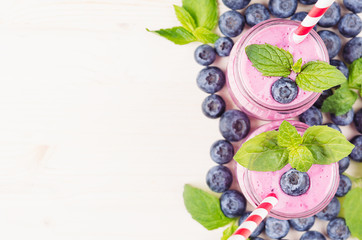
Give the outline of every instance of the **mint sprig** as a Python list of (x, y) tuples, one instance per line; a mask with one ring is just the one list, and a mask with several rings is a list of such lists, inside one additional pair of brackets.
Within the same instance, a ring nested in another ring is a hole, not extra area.
[(230, 226), (223, 231), (223, 237), (222, 235), (221, 240), (226, 240), (237, 230), (238, 226), (237, 220), (235, 220), (229, 225)]

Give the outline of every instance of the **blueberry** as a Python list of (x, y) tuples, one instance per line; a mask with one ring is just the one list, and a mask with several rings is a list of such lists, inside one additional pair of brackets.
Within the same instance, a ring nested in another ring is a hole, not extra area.
[(265, 227), (265, 232), (267, 236), (274, 239), (278, 239), (283, 237), (287, 235), (289, 231), (290, 228), (288, 220), (280, 220), (272, 217), (268, 217), (266, 220)]
[(229, 55), (234, 44), (233, 40), (228, 37), (221, 37), (215, 42), (214, 46), (217, 54), (221, 57), (229, 56)]
[(219, 164), (225, 164), (229, 162), (233, 159), (234, 154), (234, 150), (233, 146), (229, 141), (223, 140), (219, 140), (215, 142), (214, 142), (211, 147), (210, 150), (210, 155), (213, 161)]
[(354, 116), (354, 123), (356, 128), (358, 132), (362, 133), (362, 109), (361, 109), (357, 111)]
[(334, 129), (342, 133), (342, 132), (338, 125), (337, 125), (333, 123), (326, 123), (328, 124), (323, 124)]
[(227, 110), (221, 117), (219, 125), (219, 129), (222, 135), (226, 140), (231, 141), (239, 141), (245, 137), (249, 133), (250, 129), (250, 121), (248, 117), (245, 113), (238, 110)]
[(299, 0), (299, 1), (301, 4), (310, 5), (314, 4), (318, 1), (316, 0)]
[(307, 231), (309, 232), (305, 232), (301, 237), (300, 240), (326, 240), (326, 239), (323, 234), (319, 233), (321, 232), (313, 231)]
[(333, 240), (343, 240), (348, 239), (349, 235), (350, 237), (350, 232), (348, 227), (346, 224), (344, 219), (342, 218), (336, 218), (334, 219), (328, 223), (327, 228), (327, 235)]
[(330, 65), (333, 65), (334, 66), (344, 74), (347, 79), (349, 75), (349, 72), (348, 68), (345, 63), (339, 60), (332, 59), (331, 61), (330, 59)]
[(306, 193), (309, 188), (310, 184), (310, 179), (307, 173), (305, 172), (300, 172), (294, 169), (291, 169), (284, 173), (280, 179), (280, 186), (284, 193), (291, 196), (298, 196), (303, 194)]
[(350, 179), (346, 176), (344, 175), (340, 175), (339, 187), (338, 185), (338, 187), (335, 195), (338, 197), (342, 197), (346, 195), (351, 188), (352, 187), (352, 183)]
[[(307, 12), (297, 12), (299, 13), (295, 13), (291, 18), (291, 20), (298, 21), (302, 22), (304, 19), (308, 14)], [(316, 25), (312, 28), (316, 31), (317, 31), (317, 27)]]
[(356, 37), (354, 38), (353, 38), (345, 44), (345, 45), (343, 49), (343, 57), (346, 63), (350, 64), (355, 60), (362, 57), (362, 37)]
[(339, 171), (340, 175), (342, 173), (349, 167), (350, 161), (349, 157), (344, 157), (344, 158), (338, 161), (339, 167)]
[(340, 50), (341, 48), (341, 40), (338, 35), (331, 31), (327, 30), (322, 30), (318, 32), (318, 33), (322, 39), (326, 47), (328, 52), (329, 58), (332, 58), (336, 56)]
[(343, 0), (343, 2), (346, 8), (351, 11), (355, 13), (358, 13), (362, 12), (362, 0)]
[(312, 217), (304, 218), (298, 218), (290, 219), (289, 222), (290, 224), (295, 230), (300, 231), (308, 231), (314, 224), (315, 220), (315, 216), (310, 216)]
[(292, 102), (296, 97), (298, 94), (298, 87), (296, 83), (292, 80), (290, 78), (284, 77), (279, 79), (272, 84), (271, 91), (272, 96), (274, 100), (280, 103), (285, 104)]
[(333, 95), (333, 93), (331, 89), (326, 89), (328, 90), (324, 90), (321, 94), (317, 100), (314, 104), (315, 107), (320, 108), (322, 107), (323, 103), (329, 96)]
[(221, 195), (220, 200), (220, 206), (222, 211), (226, 217), (233, 218), (241, 216), (244, 212), (246, 208), (246, 200), (244, 196), (239, 192), (235, 190), (228, 190)]
[(256, 3), (249, 6), (248, 7), (245, 12), (245, 16), (246, 22), (248, 25), (252, 27), (253, 26), (270, 18), (270, 14), (268, 10), (264, 5)]
[(322, 18), (318, 21), (318, 25), (322, 27), (331, 27), (337, 24), (341, 17), (341, 12), (339, 4), (336, 2), (334, 2), (325, 13)]
[(252, 238), (251, 240), (263, 240), (265, 239), (258, 237), (254, 237), (256, 238)]
[(342, 126), (346, 126), (352, 123), (354, 115), (353, 109), (350, 109), (347, 113), (337, 116), (331, 113), (331, 118), (332, 122), (333, 122), (338, 125)]
[(362, 22), (359, 16), (355, 14), (351, 13), (344, 15), (338, 24), (338, 29), (341, 34), (345, 37), (349, 37), (348, 38), (357, 36), (361, 31), (362, 29)]
[(213, 94), (205, 98), (205, 99), (202, 104), (202, 111), (204, 114), (206, 116), (210, 118), (217, 118), (221, 116), (224, 113), (226, 105), (224, 100), (220, 96)]
[[(262, 233), (264, 229), (265, 225), (265, 221), (262, 221), (253, 232), (250, 236), (252, 238), (256, 237)], [(241, 223), (245, 221), (248, 216), (252, 213), (250, 212), (245, 212), (240, 218), (238, 224), (241, 225)]]
[(348, 156), (353, 160), (358, 162), (362, 162), (362, 135), (356, 135), (350, 142), (355, 146), (350, 155)]
[(323, 121), (323, 117), (321, 111), (317, 108), (314, 106), (313, 106), (307, 110), (299, 116), (299, 120), (304, 123), (305, 123), (310, 126), (319, 125), (321, 125)]
[(245, 8), (250, 2), (252, 0), (222, 0), (225, 6), (227, 6), (229, 8), (234, 10), (241, 9)]
[(198, 75), (197, 78), (197, 84), (201, 90), (202, 90), (207, 93), (214, 93), (220, 90), (224, 86), (225, 82), (225, 76), (223, 72), (219, 68), (215, 67), (207, 67), (203, 69), (202, 69)]
[(316, 214), (316, 217), (323, 220), (327, 220), (328, 221), (333, 219), (336, 218), (339, 213), (340, 209), (340, 203), (339, 201), (335, 196), (331, 201), (323, 210)]
[(196, 48), (196, 49), (194, 53), (194, 57), (197, 63), (204, 66), (207, 66), (211, 64), (215, 61), (216, 57), (216, 53), (214, 48), (209, 45), (205, 44), (203, 44)]
[(268, 6), (271, 13), (272, 14), (276, 17), (281, 18), (286, 18), (292, 16), (295, 12), (298, 4), (297, 0), (269, 0), (269, 2)]
[(220, 165), (212, 167), (207, 173), (206, 180), (207, 184), (212, 191), (220, 193), (228, 190), (232, 184), (233, 178), (231, 171), (227, 167)]
[(220, 16), (218, 22), (220, 31), (226, 36), (229, 37), (235, 37), (239, 35), (242, 31), (245, 25), (245, 20), (243, 15), (236, 11), (227, 11)]

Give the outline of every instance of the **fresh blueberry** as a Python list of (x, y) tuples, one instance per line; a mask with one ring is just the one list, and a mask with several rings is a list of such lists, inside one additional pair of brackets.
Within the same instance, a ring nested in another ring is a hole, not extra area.
[(214, 46), (217, 54), (221, 57), (229, 56), (229, 55), (234, 44), (233, 40), (228, 37), (221, 37), (215, 42)]
[(336, 56), (340, 50), (341, 48), (341, 40), (338, 35), (331, 31), (327, 30), (322, 30), (318, 32), (318, 33), (322, 39), (326, 47), (328, 52), (329, 58), (332, 58)]
[(316, 0), (299, 0), (299, 1), (301, 4), (310, 5), (314, 4), (318, 1)]
[(338, 197), (342, 197), (346, 195), (351, 188), (352, 187), (352, 183), (350, 179), (346, 176), (344, 175), (340, 175), (339, 187), (338, 185), (338, 187), (335, 195)]
[(330, 59), (330, 65), (333, 65), (334, 66), (344, 74), (347, 79), (349, 75), (349, 72), (348, 68), (345, 63), (339, 60), (332, 59), (331, 61)]
[(338, 125), (342, 126), (346, 126), (352, 123), (354, 116), (354, 114), (353, 109), (350, 109), (347, 113), (337, 116), (331, 113), (331, 118), (332, 122), (333, 122)]
[[(302, 22), (304, 19), (308, 14), (307, 12), (297, 12), (299, 13), (295, 13), (291, 18), (291, 20), (298, 21)], [(317, 31), (317, 27), (316, 25), (312, 28), (316, 31)]]
[(339, 201), (335, 196), (331, 201), (323, 210), (316, 214), (316, 217), (320, 219), (329, 221), (335, 218), (339, 214), (340, 208), (340, 203)]
[(250, 240), (264, 240), (264, 239), (259, 237), (255, 237)]
[(321, 111), (317, 108), (313, 106), (307, 110), (299, 116), (299, 120), (304, 123), (305, 123), (310, 126), (319, 125), (321, 125), (323, 121), (323, 117)]
[(212, 167), (207, 173), (206, 180), (207, 184), (212, 191), (220, 193), (228, 190), (232, 184), (233, 178), (231, 171), (227, 167), (220, 165)]
[(245, 7), (249, 4), (251, 0), (222, 0), (222, 1), (227, 7), (233, 9), (231, 10), (242, 9)]
[(339, 167), (339, 172), (340, 174), (344, 172), (349, 166), (350, 165), (350, 161), (349, 157), (346, 157), (338, 161)]
[(297, 0), (269, 0), (269, 2), (268, 7), (271, 13), (272, 14), (276, 17), (281, 18), (286, 18), (292, 16), (295, 12), (298, 4)]
[(328, 9), (323, 16), (318, 22), (318, 25), (322, 27), (331, 27), (337, 24), (341, 17), (341, 12), (339, 4), (336, 2), (334, 2)]
[(202, 69), (198, 75), (197, 78), (197, 84), (200, 89), (207, 93), (214, 93), (220, 90), (224, 86), (225, 82), (225, 76), (223, 72), (219, 68), (215, 67), (207, 67), (203, 69)]
[(321, 94), (317, 100), (314, 104), (315, 107), (320, 108), (322, 107), (323, 103), (329, 96), (333, 95), (333, 93), (331, 89), (326, 89), (328, 90), (324, 90)]
[(361, 109), (357, 111), (354, 116), (354, 123), (356, 128), (358, 132), (362, 133), (362, 109)]
[(343, 0), (344, 6), (349, 10), (355, 13), (359, 13), (362, 12), (362, 0)]
[(357, 14), (350, 13), (345, 15), (344, 15), (338, 24), (338, 29), (341, 34), (345, 37), (349, 37), (348, 38), (357, 36), (361, 31), (362, 29), (362, 22), (360, 18)]
[(323, 234), (319, 233), (321, 232), (313, 231), (307, 231), (309, 232), (305, 232), (301, 237), (300, 240), (326, 240), (326, 239)]
[(209, 45), (205, 44), (203, 44), (196, 48), (196, 49), (194, 53), (194, 57), (197, 63), (204, 66), (207, 66), (211, 64), (215, 61), (216, 57), (216, 53), (214, 48)]
[(242, 31), (245, 25), (245, 20), (243, 15), (236, 11), (231, 10), (233, 11), (228, 11), (224, 13), (219, 17), (219, 21), (218, 22), (220, 31), (226, 36), (229, 37), (235, 37), (239, 35)]
[(345, 45), (343, 49), (343, 57), (346, 63), (350, 64), (355, 60), (362, 57), (362, 37), (356, 37), (354, 38), (353, 38), (345, 44)]
[(310, 216), (312, 217), (304, 218), (298, 218), (290, 219), (289, 222), (290, 224), (295, 230), (300, 231), (308, 231), (314, 224), (315, 220), (315, 216)]
[[(252, 238), (256, 237), (262, 233), (264, 229), (265, 225), (265, 221), (262, 221), (253, 232), (250, 236)], [(241, 223), (245, 221), (247, 217), (252, 213), (250, 212), (245, 212), (240, 218), (238, 224), (241, 225)]]
[(280, 179), (280, 186), (284, 193), (291, 196), (298, 196), (303, 194), (306, 193), (309, 188), (310, 184), (310, 179), (307, 173), (305, 172), (298, 172), (300, 171), (293, 169), (291, 169), (284, 173)]
[(292, 80), (290, 78), (284, 77), (279, 79), (272, 84), (271, 91), (272, 96), (274, 100), (282, 104), (286, 104), (291, 102), (295, 99), (298, 94), (298, 87), (296, 83)]
[(362, 162), (362, 135), (356, 135), (350, 142), (355, 146), (350, 155), (348, 156), (353, 160), (358, 162)]
[(226, 217), (233, 218), (241, 216), (244, 212), (246, 208), (246, 200), (244, 196), (239, 192), (235, 190), (228, 190), (221, 195), (220, 200), (220, 206), (222, 211)]
[(225, 164), (229, 162), (233, 159), (234, 154), (234, 150), (233, 146), (229, 141), (223, 140), (219, 140), (215, 142), (214, 142), (211, 147), (210, 150), (210, 155), (213, 161), (219, 164)]
[(323, 124), (325, 125), (336, 130), (340, 132), (342, 132), (338, 125), (337, 125), (333, 123), (325, 123), (327, 124)]
[(249, 133), (250, 129), (250, 121), (248, 117), (245, 113), (238, 110), (227, 110), (221, 117), (219, 125), (219, 129), (222, 135), (226, 140), (231, 141), (239, 141), (245, 137)]
[(348, 227), (346, 224), (344, 219), (342, 218), (336, 218), (334, 219), (328, 223), (327, 228), (327, 235), (333, 240), (346, 240), (350, 236), (350, 232)]
[(288, 220), (280, 220), (272, 217), (268, 217), (266, 220), (265, 227), (265, 232), (267, 236), (274, 239), (278, 239), (283, 237), (287, 235), (289, 231), (290, 228)]
[(249, 6), (248, 7), (245, 12), (245, 16), (246, 22), (248, 25), (252, 27), (253, 26), (270, 18), (270, 14), (268, 10), (264, 5), (256, 3)]
[(221, 116), (224, 113), (226, 105), (224, 100), (220, 96), (213, 94), (205, 98), (205, 99), (202, 104), (202, 111), (204, 114), (206, 116), (210, 118), (217, 118)]

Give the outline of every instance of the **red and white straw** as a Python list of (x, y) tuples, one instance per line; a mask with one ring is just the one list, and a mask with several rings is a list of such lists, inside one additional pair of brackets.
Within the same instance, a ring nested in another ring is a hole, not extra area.
[(267, 195), (267, 196), (260, 204), (249, 216), (239, 227), (233, 234), (233, 235), (228, 238), (228, 240), (246, 240), (250, 235), (268, 214), (270, 211), (278, 202), (277, 196), (273, 193)]
[(311, 30), (323, 16), (330, 6), (333, 4), (334, 0), (318, 0), (311, 10), (301, 23), (294, 33), (293, 34), (293, 40), (295, 43), (299, 43), (303, 41)]

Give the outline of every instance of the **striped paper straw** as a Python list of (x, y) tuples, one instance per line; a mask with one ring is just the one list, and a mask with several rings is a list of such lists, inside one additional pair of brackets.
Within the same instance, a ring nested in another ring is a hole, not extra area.
[(293, 34), (293, 40), (295, 43), (299, 43), (303, 41), (311, 30), (323, 16), (330, 6), (333, 4), (334, 0), (318, 0), (311, 10), (301, 23)]
[(249, 216), (228, 239), (229, 240), (246, 240), (256, 228), (268, 214), (270, 211), (278, 202), (277, 196), (273, 193), (271, 193), (267, 195), (267, 196), (260, 204)]

